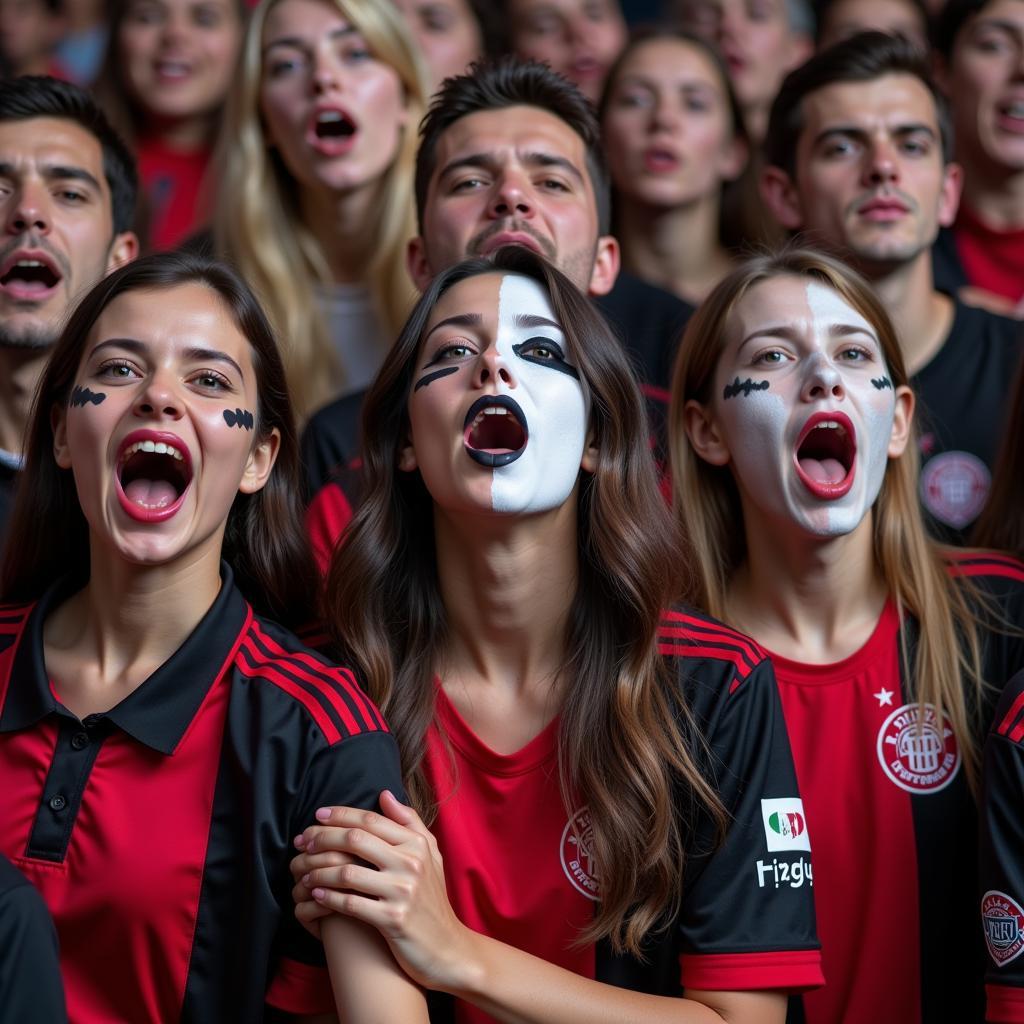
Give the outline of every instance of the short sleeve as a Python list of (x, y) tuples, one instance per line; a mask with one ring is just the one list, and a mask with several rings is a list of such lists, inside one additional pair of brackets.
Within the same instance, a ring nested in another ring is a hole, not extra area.
[(814, 913), (810, 831), (801, 802), (771, 662), (765, 661), (711, 704), (713, 712), (698, 723), (705, 731), (707, 772), (727, 813), (726, 832), (719, 843), (711, 817), (705, 816), (690, 838), (680, 921), (681, 973), (683, 987), (716, 990), (782, 989), (796, 992), (824, 984)]
[[(378, 810), (380, 793), (387, 788), (401, 800), (405, 800), (398, 750), (393, 737), (387, 732), (370, 732), (348, 737), (319, 751), (312, 760), (291, 818), (290, 835), (295, 835), (315, 822), (315, 811), (323, 806), (341, 805)], [(282, 912), (277, 963), (266, 998), (268, 1004), (289, 1013), (306, 1015), (333, 1012), (334, 1003), (321, 945), (296, 921), (291, 894), (292, 880), (290, 873), (281, 879), (278, 900)]]
[(981, 812), (980, 889), (980, 916), (987, 951), (986, 974), (986, 1021), (1024, 1024), (1024, 840), (1024, 673), (1019, 673), (1008, 685), (997, 709), (992, 731), (987, 739), (984, 752)]

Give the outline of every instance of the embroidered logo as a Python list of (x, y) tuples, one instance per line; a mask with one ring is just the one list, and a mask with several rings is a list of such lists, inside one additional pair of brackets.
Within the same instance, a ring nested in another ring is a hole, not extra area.
[(934, 517), (944, 524), (960, 530), (971, 523), (980, 513), (988, 496), (991, 480), (989, 470), (981, 460), (971, 453), (959, 451), (947, 451), (935, 455), (924, 464), (920, 480), (920, 497), (923, 504)]
[(779, 799), (761, 799), (761, 805), (763, 822), (768, 852), (800, 850), (810, 851), (811, 847), (802, 802), (799, 798), (781, 798)]
[(984, 894), (981, 905), (981, 912), (986, 944), (990, 955), (998, 967), (1002, 967), (1019, 956), (1024, 949), (1024, 911), (1015, 900), (1000, 891), (990, 890)]
[(563, 870), (575, 889), (591, 900), (599, 901), (599, 878), (591, 847), (593, 839), (593, 827), (588, 807), (582, 807), (573, 814), (562, 833), (560, 854)]
[(892, 782), (905, 791), (921, 794), (940, 791), (952, 782), (960, 766), (961, 756), (954, 733), (947, 718), (939, 722), (933, 705), (925, 705), (922, 720), (920, 704), (906, 704), (892, 712), (884, 722), (878, 734), (877, 751), (880, 765)]

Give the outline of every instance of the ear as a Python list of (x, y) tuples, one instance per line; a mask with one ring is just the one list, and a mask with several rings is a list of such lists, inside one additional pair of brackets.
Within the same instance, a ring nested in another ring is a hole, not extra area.
[(67, 439), (67, 406), (55, 403), (51, 408), (50, 417), (51, 427), (54, 436), (53, 453), (55, 461), (61, 469), (71, 469), (71, 462)]
[(949, 162), (944, 169), (942, 189), (941, 188), (938, 216), (938, 222), (941, 227), (949, 227), (954, 223), (958, 210), (963, 184), (963, 171), (959, 164)]
[(608, 294), (614, 286), (620, 267), (620, 254), (619, 243), (613, 236), (605, 235), (598, 238), (596, 255), (594, 266), (587, 291), (592, 296), (598, 296)]
[(414, 446), (408, 434), (402, 446), (399, 450), (397, 465), (398, 471), (407, 473), (415, 471), (418, 467)]
[(778, 167), (769, 165), (762, 169), (759, 185), (761, 197), (779, 224), (790, 231), (800, 231), (803, 227), (803, 217), (799, 199), (799, 193), (788, 173)]
[(691, 445), (700, 458), (713, 465), (724, 466), (730, 461), (730, 453), (719, 433), (713, 417), (709, 409), (692, 398), (686, 404), (683, 411), (683, 418), (687, 436)]
[(588, 474), (592, 474), (596, 472), (600, 454), (599, 446), (597, 442), (596, 435), (592, 428), (588, 432), (584, 450), (581, 459), (581, 469)]
[(408, 241), (406, 252), (406, 267), (410, 278), (420, 293), (425, 292), (434, 276), (426, 256), (424, 242), (422, 236), (415, 236)]
[(266, 484), (277, 458), (281, 438), (280, 431), (275, 427), (270, 433), (256, 443), (248, 459), (239, 487), (239, 493), (252, 494), (262, 489)]
[(892, 431), (887, 451), (889, 458), (897, 458), (903, 454), (911, 438), (914, 412), (916, 400), (913, 392), (906, 384), (895, 388), (896, 405)]
[(128, 231), (116, 235), (108, 253), (106, 272), (108, 274), (114, 270), (134, 260), (139, 254), (139, 241), (134, 232)]

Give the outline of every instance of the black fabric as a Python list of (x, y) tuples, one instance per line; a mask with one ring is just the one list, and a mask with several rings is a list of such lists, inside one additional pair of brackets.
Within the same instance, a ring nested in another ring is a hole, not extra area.
[(36, 890), (6, 858), (0, 855), (0, 1024), (67, 1024), (67, 1016), (59, 967), (59, 956), (56, 932), (42, 898)]
[(331, 480), (340, 480), (344, 491), (351, 501), (351, 494), (357, 487), (359, 461), (362, 406), (367, 392), (363, 390), (341, 397), (320, 409), (309, 421), (301, 436), (301, 453), (307, 489), (307, 499), (311, 500)]
[(957, 248), (955, 235), (951, 228), (940, 228), (936, 241), (931, 249), (934, 287), (938, 290), (955, 297), (960, 288), (970, 284), (960, 259)]

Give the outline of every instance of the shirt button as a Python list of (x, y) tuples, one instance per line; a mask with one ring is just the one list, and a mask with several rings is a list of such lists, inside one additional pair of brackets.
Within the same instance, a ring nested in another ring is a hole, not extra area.
[(50, 799), (49, 804), (50, 808), (55, 811), (62, 811), (66, 806), (66, 799), (61, 795), (56, 795)]
[(74, 750), (81, 750), (87, 746), (90, 742), (88, 734), (84, 732), (79, 732), (74, 734), (71, 740), (71, 745)]

